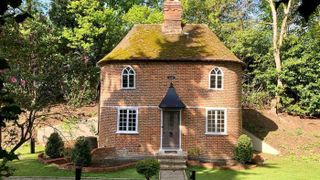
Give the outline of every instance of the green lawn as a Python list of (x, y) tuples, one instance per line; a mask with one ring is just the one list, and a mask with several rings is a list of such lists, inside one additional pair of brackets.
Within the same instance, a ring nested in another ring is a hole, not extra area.
[[(222, 179), (259, 179), (268, 179), (272, 178), (274, 180), (299, 180), (320, 179), (320, 160), (313, 158), (305, 158), (301, 159), (293, 156), (289, 157), (272, 157), (267, 160), (264, 166), (255, 168), (253, 169), (237, 171), (229, 170), (221, 170), (198, 168), (194, 168), (197, 172), (197, 179), (201, 180)], [(44, 165), (37, 161), (37, 155), (26, 153), (30, 150), (26, 145), (17, 152), (21, 153), (20, 160), (17, 160), (10, 163), (16, 170), (14, 176), (21, 176), (74, 176), (74, 172), (59, 170), (51, 165)], [(133, 167), (125, 170), (108, 173), (83, 173), (83, 177), (92, 177), (115, 178), (143, 178), (139, 174), (138, 175)], [(43, 147), (37, 147), (38, 152), (43, 151)]]
[[(15, 160), (9, 164), (17, 170), (14, 172), (14, 176), (52, 176), (67, 177), (74, 176), (74, 172), (68, 171), (60, 170), (53, 166), (49, 165), (45, 165), (37, 161), (37, 154), (29, 154), (29, 148), (28, 146), (24, 146), (18, 150), (17, 153), (21, 153), (20, 157), (19, 155), (20, 160)], [(115, 172), (101, 173), (83, 173), (82, 176), (85, 177), (92, 177), (115, 178), (143, 178), (136, 172), (135, 168), (130, 168), (128, 169)], [(44, 148), (38, 146), (36, 149), (38, 153), (44, 150)]]
[(279, 180), (307, 180), (320, 179), (320, 162), (315, 161), (311, 161), (299, 160), (295, 158), (283, 157), (276, 157), (278, 158), (273, 158), (267, 161), (264, 166), (255, 168), (253, 169), (236, 171), (230, 170), (212, 170), (201, 168), (194, 168), (197, 172), (197, 179), (201, 180), (222, 179), (232, 179), (230, 180), (236, 179), (255, 180), (257, 179), (262, 180), (266, 179)]

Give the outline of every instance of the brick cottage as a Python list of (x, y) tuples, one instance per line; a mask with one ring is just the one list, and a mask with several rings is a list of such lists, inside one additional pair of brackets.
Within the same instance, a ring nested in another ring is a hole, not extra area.
[(153, 156), (162, 153), (185, 153), (192, 149), (200, 150), (200, 157), (207, 159), (228, 159), (233, 158), (233, 150), (241, 131), (242, 124), (241, 113), (241, 80), (243, 63), (230, 51), (206, 25), (200, 24), (192, 24), (182, 25), (181, 21), (182, 11), (180, 0), (167, 0), (164, 4), (164, 24), (135, 25), (122, 41), (118, 44), (114, 50), (98, 62), (101, 69), (101, 91), (99, 113), (99, 147), (114, 148), (118, 156), (133, 157)]

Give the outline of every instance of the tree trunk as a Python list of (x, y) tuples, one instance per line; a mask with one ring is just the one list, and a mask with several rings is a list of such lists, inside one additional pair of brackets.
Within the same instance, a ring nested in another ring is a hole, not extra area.
[(283, 4), (284, 6), (283, 13), (284, 11), (284, 17), (283, 17), (280, 31), (279, 33), (278, 22), (278, 14), (273, 0), (268, 0), (271, 10), (273, 23), (272, 21), (273, 35), (273, 53), (276, 66), (277, 80), (277, 87), (275, 99), (275, 104), (271, 103), (273, 107), (270, 108), (275, 109), (275, 110), (278, 114), (279, 108), (281, 105), (279, 90), (283, 89), (283, 85), (280, 76), (282, 70), (281, 61), (281, 49), (284, 37), (285, 37), (287, 30), (287, 22), (292, 2), (292, 0), (289, 0), (287, 4)]
[(30, 140), (30, 153), (33, 154), (35, 153), (35, 140), (33, 136)]

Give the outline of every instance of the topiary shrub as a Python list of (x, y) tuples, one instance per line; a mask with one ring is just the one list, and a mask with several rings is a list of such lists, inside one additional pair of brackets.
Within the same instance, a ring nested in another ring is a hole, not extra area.
[(73, 163), (77, 166), (88, 166), (91, 162), (91, 157), (89, 144), (86, 140), (84, 136), (79, 136), (81, 137), (78, 137), (75, 144), (71, 154), (71, 159)]
[(252, 162), (251, 161), (253, 154), (253, 147), (251, 139), (246, 135), (241, 135), (238, 140), (235, 150), (235, 159), (241, 163), (244, 164), (250, 162)]
[(45, 149), (45, 154), (51, 158), (57, 158), (62, 156), (63, 155), (64, 143), (62, 140), (62, 139), (58, 133), (57, 132), (53, 132), (48, 139)]
[(159, 162), (155, 159), (147, 159), (145, 160), (139, 161), (136, 165), (136, 171), (140, 174), (144, 175), (147, 180), (148, 180), (153, 176), (157, 175), (159, 171), (160, 167), (160, 166)]

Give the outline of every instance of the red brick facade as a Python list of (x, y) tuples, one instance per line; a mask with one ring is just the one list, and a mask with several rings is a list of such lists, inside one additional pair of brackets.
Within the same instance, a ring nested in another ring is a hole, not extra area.
[[(235, 62), (221, 62), (217, 61), (205, 62), (206, 61), (178, 62), (171, 61), (164, 62), (121, 61), (105, 63), (101, 65), (101, 87), (100, 108), (99, 131), (99, 147), (115, 147), (118, 153), (125, 156), (130, 155), (153, 155), (159, 151), (161, 138), (161, 110), (158, 106), (165, 94), (169, 86), (170, 82), (166, 76), (174, 75), (176, 79), (173, 83), (178, 94), (187, 107), (182, 110), (181, 125), (181, 150), (186, 151), (191, 148), (196, 147), (200, 148), (201, 156), (210, 159), (227, 159), (233, 157), (233, 148), (241, 131), (241, 107), (240, 109), (242, 67), (241, 63)], [(134, 106), (138, 108), (138, 134), (117, 134), (117, 108), (123, 106)], [(205, 135), (206, 121), (206, 107), (221, 108), (226, 108), (227, 116), (227, 135)], [(121, 88), (121, 72), (128, 65), (132, 67), (136, 74), (136, 88), (128, 90)], [(209, 73), (215, 67), (220, 67), (224, 75), (224, 85), (223, 90), (215, 90), (209, 89)]]

